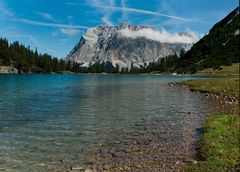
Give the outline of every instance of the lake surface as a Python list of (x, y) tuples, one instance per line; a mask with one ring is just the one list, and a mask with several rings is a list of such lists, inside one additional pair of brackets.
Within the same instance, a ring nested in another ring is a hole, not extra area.
[[(121, 137), (122, 130), (132, 128), (140, 121), (165, 121), (164, 124), (172, 123), (173, 119), (178, 119), (183, 114), (198, 119), (197, 116), (211, 110), (212, 106), (206, 99), (194, 93), (190, 93), (168, 86), (169, 82), (201, 78), (199, 77), (165, 76), (161, 75), (105, 75), (101, 74), (91, 75), (0, 75), (0, 171), (18, 171), (22, 172), (45, 171), (58, 168), (60, 161), (66, 161), (72, 164), (85, 164), (90, 152), (108, 140)], [(166, 125), (165, 131), (169, 129)], [(190, 114), (187, 112), (195, 112)]]

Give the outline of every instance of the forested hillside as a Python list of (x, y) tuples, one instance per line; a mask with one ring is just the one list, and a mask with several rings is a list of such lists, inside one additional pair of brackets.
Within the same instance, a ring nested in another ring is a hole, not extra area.
[(214, 67), (212, 68), (217, 68), (222, 65), (228, 65), (239, 62), (240, 53), (239, 52), (239, 41), (240, 37), (239, 32), (240, 25), (239, 20), (239, 7), (238, 7), (228, 15), (221, 21), (213, 26), (213, 27), (206, 36), (205, 36), (190, 49), (186, 54), (186, 55), (180, 58), (177, 64), (177, 70), (184, 71), (189, 72), (189, 71), (193, 72), (207, 68)]

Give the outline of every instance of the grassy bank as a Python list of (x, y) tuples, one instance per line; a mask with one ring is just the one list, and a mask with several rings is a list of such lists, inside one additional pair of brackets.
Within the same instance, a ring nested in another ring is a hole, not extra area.
[(239, 75), (239, 66), (240, 64), (238, 63), (234, 63), (236, 64), (233, 64), (229, 66), (221, 66), (217, 68), (208, 68), (200, 71), (195, 74), (197, 75), (205, 75), (226, 76), (235, 75)]
[(239, 78), (237, 77), (231, 77), (225, 78), (226, 77), (222, 78), (206, 79), (193, 80), (189, 80), (182, 83), (190, 86), (191, 90), (196, 91), (212, 93), (217, 94), (222, 94), (228, 96), (236, 97), (239, 101)]
[[(235, 171), (240, 170), (240, 138), (239, 136), (240, 126), (239, 107), (237, 106), (233, 109), (229, 110), (227, 114), (215, 114), (207, 118), (204, 124), (204, 132), (201, 137), (199, 143), (200, 143), (199, 156), (203, 159), (196, 164), (192, 165), (188, 165), (185, 169), (185, 171), (190, 172), (220, 172)], [(239, 78), (235, 77), (231, 78), (218, 78), (214, 79), (192, 80), (183, 83), (189, 85), (192, 90), (217, 94), (221, 94), (236, 97), (239, 101)]]

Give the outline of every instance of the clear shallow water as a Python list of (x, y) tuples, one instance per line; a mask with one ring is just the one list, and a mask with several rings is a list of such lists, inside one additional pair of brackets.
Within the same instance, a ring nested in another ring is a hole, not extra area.
[(141, 120), (155, 117), (171, 122), (171, 119), (182, 113), (190, 111), (194, 111), (198, 114), (207, 109), (211, 109), (209, 102), (195, 94), (187, 94), (183, 91), (168, 86), (168, 82), (186, 80), (198, 77), (163, 76), (157, 75), (98, 75), (0, 75), (0, 171), (45, 171), (51, 169), (51, 167), (58, 166), (60, 160), (66, 160), (74, 164), (83, 164), (89, 151), (106, 140), (121, 135), (121, 129), (130, 128), (136, 123)]

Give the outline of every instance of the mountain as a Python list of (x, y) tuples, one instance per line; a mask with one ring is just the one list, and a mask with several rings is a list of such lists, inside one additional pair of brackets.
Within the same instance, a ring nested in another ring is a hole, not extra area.
[(189, 72), (189, 71), (193, 72), (207, 68), (217, 68), (222, 65), (228, 65), (239, 62), (239, 56), (240, 58), (239, 49), (239, 41), (240, 37), (239, 33), (240, 29), (239, 16), (239, 6), (229, 14), (222, 20), (213, 26), (207, 35), (205, 35), (202, 39), (192, 46), (192, 47), (183, 57), (179, 59), (178, 64), (176, 68), (181, 71)]
[(171, 34), (163, 30), (159, 31), (149, 27), (143, 26), (135, 26), (124, 23), (119, 26), (100, 26), (93, 28), (88, 29), (86, 33), (82, 36), (80, 40), (70, 53), (66, 58), (69, 61), (77, 62), (81, 64), (85, 67), (89, 68), (98, 66), (102, 64), (106, 65), (110, 68), (115, 68), (119, 71), (122, 69), (140, 68), (145, 67), (151, 62), (155, 62), (162, 58), (175, 53), (179, 54), (182, 49), (189, 50), (193, 44), (199, 39), (195, 34), (190, 32), (186, 32)]

